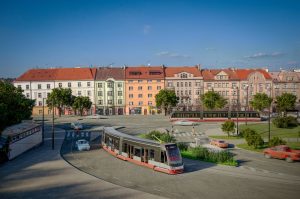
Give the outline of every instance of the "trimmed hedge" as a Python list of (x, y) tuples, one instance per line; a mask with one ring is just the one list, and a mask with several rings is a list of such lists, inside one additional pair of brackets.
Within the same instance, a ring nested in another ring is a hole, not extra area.
[(296, 118), (292, 116), (289, 116), (285, 117), (279, 117), (275, 118), (272, 122), (277, 128), (285, 128), (294, 127), (298, 126), (298, 123), (297, 118)]

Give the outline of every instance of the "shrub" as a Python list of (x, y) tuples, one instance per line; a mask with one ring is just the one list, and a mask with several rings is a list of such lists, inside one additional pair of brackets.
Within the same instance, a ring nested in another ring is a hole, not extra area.
[(278, 128), (283, 128), (294, 127), (298, 126), (298, 123), (297, 118), (296, 118), (292, 116), (288, 116), (286, 117), (278, 117), (276, 118), (272, 121), (274, 125)]
[(281, 139), (282, 138), (277, 137), (273, 137), (270, 141), (269, 144), (270, 148), (271, 146), (284, 145), (286, 144), (286, 141)]
[(249, 128), (242, 130), (242, 137), (243, 135), (249, 147), (250, 146), (254, 146), (252, 147), (256, 148), (260, 147), (264, 145), (264, 142), (261, 136), (262, 135), (260, 135), (254, 130)]
[(230, 136), (230, 133), (234, 133), (235, 129), (235, 124), (232, 120), (228, 120), (226, 121), (222, 124), (222, 128), (221, 126), (223, 132), (227, 133), (228, 137)]
[(241, 130), (239, 136), (245, 138), (250, 134), (252, 134), (256, 132), (252, 129), (248, 128)]
[(182, 151), (187, 151), (188, 149), (188, 144), (183, 142), (179, 142), (178, 144), (177, 142), (177, 145), (181, 152)]
[(235, 162), (233, 158), (233, 154), (227, 151), (211, 151), (205, 148), (201, 147), (198, 147), (191, 149), (192, 154), (198, 159), (211, 162), (218, 163), (231, 162)]

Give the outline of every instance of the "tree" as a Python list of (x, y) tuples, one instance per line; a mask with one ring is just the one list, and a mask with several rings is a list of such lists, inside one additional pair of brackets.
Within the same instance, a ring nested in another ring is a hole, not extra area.
[(22, 94), (22, 90), (19, 88), (14, 87), (11, 83), (7, 82), (4, 82), (0, 81), (0, 132), (6, 127), (20, 122), (25, 119), (30, 119), (30, 118), (32, 114), (32, 109), (34, 105), (35, 100), (28, 99)]
[(78, 96), (77, 98), (76, 96), (72, 105), (72, 107), (74, 110), (78, 110), (81, 116), (83, 115), (84, 110), (89, 110), (91, 107), (92, 103), (89, 98), (89, 97)]
[(254, 100), (250, 101), (250, 105), (256, 110), (260, 111), (261, 112), (266, 108), (270, 107), (272, 102), (272, 98), (270, 98), (267, 94), (263, 93), (259, 93), (255, 94), (253, 99)]
[(166, 116), (167, 112), (171, 107), (176, 106), (176, 105), (178, 102), (178, 98), (175, 93), (175, 91), (166, 89), (161, 89), (158, 94), (155, 96), (156, 106), (159, 107), (163, 108)]
[(49, 108), (51, 108), (55, 107), (58, 109), (59, 117), (61, 116), (61, 113), (64, 107), (66, 106), (68, 107), (72, 105), (72, 102), (74, 99), (72, 95), (72, 90), (69, 88), (54, 88), (47, 98), (46, 102)]
[(235, 124), (232, 120), (229, 120), (225, 121), (222, 125), (221, 130), (222, 128), (222, 131), (228, 134), (228, 138), (231, 132), (232, 134), (235, 130)]
[(286, 115), (287, 110), (291, 110), (295, 108), (296, 99), (297, 99), (296, 95), (294, 95), (290, 93), (284, 93), (280, 96), (277, 96), (276, 99), (277, 104), (276, 107), (278, 111), (279, 112), (283, 112), (284, 114), (285, 117)]
[(224, 98), (218, 93), (214, 91), (208, 91), (200, 97), (202, 102), (205, 107), (211, 110), (218, 108), (219, 109), (223, 108), (227, 103), (227, 100)]

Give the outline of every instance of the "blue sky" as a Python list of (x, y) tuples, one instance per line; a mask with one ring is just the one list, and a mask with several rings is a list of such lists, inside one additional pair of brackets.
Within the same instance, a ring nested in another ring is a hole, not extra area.
[(131, 0), (115, 1), (111, 0), (85, 1), (74, 0), (64, 1), (0, 0), (0, 77), (17, 77), (30, 68), (41, 67), (41, 68), (61, 66), (65, 67), (84, 66), (107, 66), (111, 64), (115, 66), (133, 66), (150, 64), (155, 65), (177, 66), (201, 64), (203, 68), (242, 67), (269, 67), (272, 71), (281, 68), (292, 68), (296, 66), (300, 67), (300, 1), (294, 0), (227, 0), (193, 1), (184, 0), (180, 1), (172, 0)]

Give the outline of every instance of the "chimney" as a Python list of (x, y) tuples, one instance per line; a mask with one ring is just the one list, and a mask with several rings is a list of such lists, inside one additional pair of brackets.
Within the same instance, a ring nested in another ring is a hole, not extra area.
[(200, 72), (201, 70), (201, 66), (202, 65), (198, 64), (195, 66), (197, 67)]

